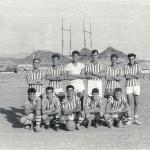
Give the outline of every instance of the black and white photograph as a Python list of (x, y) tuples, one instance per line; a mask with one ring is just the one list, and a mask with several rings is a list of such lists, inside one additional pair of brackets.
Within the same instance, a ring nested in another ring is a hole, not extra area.
[(0, 150), (118, 150), (122, 149), (127, 150), (146, 150), (150, 149), (150, 70), (150, 1), (142, 0), (0, 0)]

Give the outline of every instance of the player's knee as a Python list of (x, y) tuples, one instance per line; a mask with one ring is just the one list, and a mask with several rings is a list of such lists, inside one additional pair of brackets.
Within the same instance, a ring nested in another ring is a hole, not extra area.
[(37, 116), (41, 116), (41, 111), (40, 110), (36, 110), (36, 114)]
[(108, 120), (110, 117), (110, 115), (108, 114), (104, 114), (104, 120)]
[(26, 120), (26, 119), (23, 115), (20, 119), (20, 123), (24, 124)]
[(49, 118), (48, 117), (47, 115), (42, 115), (42, 120), (45, 121)]

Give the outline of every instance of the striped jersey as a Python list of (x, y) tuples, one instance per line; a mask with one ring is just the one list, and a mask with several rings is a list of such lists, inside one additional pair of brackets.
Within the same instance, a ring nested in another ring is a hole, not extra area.
[[(123, 76), (123, 71), (121, 67), (119, 66), (115, 67), (115, 68), (112, 66), (108, 66), (106, 69), (105, 75), (107, 76), (108, 75), (116, 77), (119, 76)], [(116, 80), (108, 80), (106, 86), (107, 89), (111, 89), (120, 88), (120, 82)]]
[[(136, 62), (134, 66), (132, 66), (129, 64), (128, 64), (124, 66), (124, 70), (122, 71), (124, 71), (124, 75), (129, 75), (127, 74), (136, 75), (141, 73), (141, 66), (137, 63)], [(127, 87), (130, 86), (128, 87), (135, 86), (139, 86), (140, 84), (140, 83), (139, 79), (133, 78), (135, 79), (126, 79), (126, 85)]]
[[(57, 66), (55, 69), (52, 65), (49, 69), (48, 67), (47, 74), (48, 75), (49, 75), (53, 77), (54, 76), (59, 76), (63, 74), (64, 73), (64, 69), (63, 66)], [(62, 81), (49, 81), (49, 86), (53, 87), (55, 89), (63, 88)]]
[[(36, 81), (45, 79), (44, 78), (44, 71), (40, 69), (37, 70), (39, 71), (34, 71), (34, 69), (30, 69), (32, 70), (28, 70), (26, 74), (26, 78), (27, 80), (31, 80)], [(29, 88), (35, 88), (37, 92), (43, 92), (43, 85), (41, 84), (30, 84), (29, 82)]]
[(90, 97), (88, 97), (86, 103), (86, 107), (87, 109), (91, 109), (92, 111), (92, 109), (101, 108), (101, 99), (102, 98), (98, 97), (98, 100), (92, 100), (92, 98)]
[[(99, 62), (93, 63), (92, 61), (90, 62), (85, 66), (85, 70), (86, 72), (90, 72), (97, 73), (104, 72), (105, 68), (105, 66)], [(99, 78), (95, 76), (95, 77), (92, 78), (92, 80), (101, 80), (101, 78)]]
[(110, 103), (111, 105), (111, 107), (112, 111), (120, 109), (122, 106), (122, 104), (127, 103), (127, 101), (125, 97), (123, 96), (121, 96), (119, 100), (114, 100), (116, 99), (112, 96), (111, 95), (108, 99), (107, 103)]
[(57, 96), (55, 94), (52, 98), (52, 100), (50, 100), (46, 97), (42, 99), (42, 110), (48, 110), (57, 109), (58, 106), (60, 109), (60, 102)]
[(40, 108), (39, 104), (41, 103), (41, 99), (38, 97), (37, 97), (32, 101), (28, 100), (30, 99), (25, 100), (25, 109), (29, 109), (34, 111), (34, 113), (39, 106)]
[(68, 100), (67, 96), (66, 98), (62, 100), (62, 109), (66, 109), (71, 110), (75, 109), (78, 105), (81, 105), (80, 98), (75, 94), (72, 99), (73, 100)]

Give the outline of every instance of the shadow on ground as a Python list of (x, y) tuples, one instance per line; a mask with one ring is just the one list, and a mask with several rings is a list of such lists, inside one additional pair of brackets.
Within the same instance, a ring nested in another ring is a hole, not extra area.
[(0, 113), (5, 115), (4, 118), (6, 118), (8, 122), (10, 122), (12, 125), (12, 127), (17, 128), (21, 128), (24, 126), (19, 122), (21, 121), (19, 121), (21, 116), (22, 116), (24, 112), (23, 108), (21, 108), (9, 107), (9, 109), (1, 108), (0, 109)]

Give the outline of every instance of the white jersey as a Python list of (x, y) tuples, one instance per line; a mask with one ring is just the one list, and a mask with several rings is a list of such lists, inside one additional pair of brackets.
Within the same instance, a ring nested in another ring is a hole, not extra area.
[[(70, 75), (80, 75), (82, 71), (83, 69), (84, 71), (85, 65), (79, 62), (77, 62), (77, 64), (70, 63), (65, 67), (65, 71), (68, 72), (69, 72)], [(73, 85), (75, 87), (75, 91), (79, 92), (84, 90), (84, 84), (82, 79), (74, 79), (76, 80), (71, 80), (69, 84)]]

